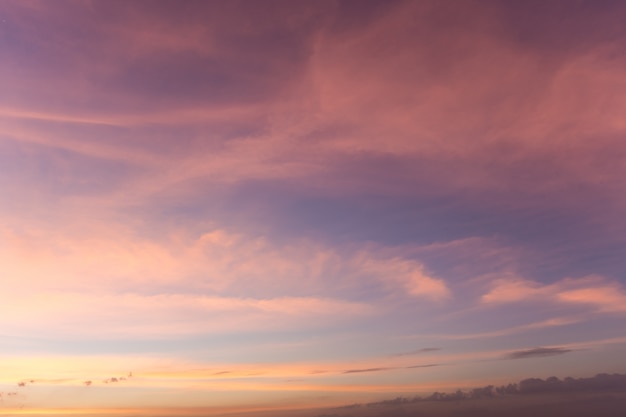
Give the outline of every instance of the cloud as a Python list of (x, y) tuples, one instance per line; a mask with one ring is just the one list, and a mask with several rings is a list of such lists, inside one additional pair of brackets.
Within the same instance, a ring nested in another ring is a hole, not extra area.
[(432, 277), (426, 273), (424, 266), (415, 260), (399, 258), (400, 257), (382, 259), (369, 256), (365, 252), (359, 255), (357, 262), (363, 270), (381, 277), (386, 281), (396, 283), (401, 283), (406, 289), (407, 293), (413, 296), (430, 298), (435, 301), (441, 301), (447, 299), (452, 295), (444, 280)]
[(572, 352), (572, 350), (558, 347), (539, 347), (525, 350), (521, 350), (512, 352), (506, 355), (506, 359), (523, 359), (539, 357), (544, 357), (560, 355)]
[(438, 364), (427, 364), (423, 365), (414, 365), (405, 367), (408, 369), (423, 368), (428, 368), (432, 367), (441, 366)]
[(482, 301), (486, 303), (502, 303), (515, 302), (535, 298), (539, 298), (550, 293), (550, 287), (545, 287), (538, 283), (521, 279), (502, 279), (494, 282), (490, 291), (482, 296)]
[[(618, 415), (624, 404), (624, 398), (613, 394), (623, 390), (626, 385), (626, 375), (616, 374), (600, 374), (587, 378), (564, 378), (550, 377), (545, 380), (538, 378), (528, 378), (516, 383), (499, 386), (489, 385), (465, 391), (458, 390), (452, 393), (436, 392), (429, 396), (397, 397), (393, 399), (372, 402), (364, 404), (358, 403), (331, 409), (338, 412), (345, 408), (346, 412), (357, 410), (359, 416), (413, 415), (419, 412), (426, 412), (430, 415), (437, 416), (441, 415), (494, 416), (503, 415), (524, 416), (529, 412), (537, 416), (581, 416), (601, 414)], [(333, 416), (347, 416), (353, 414), (333, 414)], [(390, 413), (384, 413), (384, 409), (388, 409)]]
[(443, 349), (439, 347), (425, 347), (427, 348), (423, 348), (407, 352), (402, 352), (391, 356), (411, 356), (420, 354), (425, 353), (439, 351)]
[(492, 288), (481, 297), (482, 302), (488, 305), (494, 305), (518, 302), (526, 302), (539, 301), (593, 307), (597, 312), (612, 313), (626, 313), (626, 293), (622, 285), (618, 282), (608, 280), (600, 276), (588, 276), (577, 279), (567, 278), (548, 285), (533, 281), (521, 279), (500, 279), (492, 282)]
[(447, 340), (460, 340), (475, 339), (494, 338), (541, 329), (553, 327), (565, 326), (579, 323), (586, 320), (584, 317), (562, 317), (560, 318), (553, 318), (518, 326), (514, 326), (503, 329), (497, 330), (465, 334), (461, 333), (457, 334), (441, 334), (433, 335), (431, 336)]
[[(218, 332), (239, 332), (266, 329), (302, 328), (303, 324), (319, 326), (332, 316), (338, 322), (371, 315), (374, 310), (365, 304), (328, 299), (299, 297), (290, 297), (267, 299), (259, 299), (176, 294), (153, 295), (125, 294), (100, 294), (96, 295), (63, 292), (40, 294), (5, 303), (19, 318), (8, 321), (2, 320), (13, 333), (36, 331), (43, 335), (47, 331), (40, 325), (44, 317), (46, 323), (55, 322), (54, 334), (62, 334), (75, 337), (88, 335), (92, 338), (104, 338), (117, 336), (145, 338), (169, 335), (185, 335)], [(210, 322), (205, 319), (207, 315), (214, 317)]]
[[(185, 154), (159, 160), (160, 168), (145, 174), (164, 186), (173, 186), (195, 178), (242, 181), (258, 178), (297, 178), (300, 184), (322, 184), (326, 187), (390, 190), (394, 172), (375, 182), (369, 180), (385, 172), (366, 173), (356, 169), (344, 178), (327, 181), (326, 176), (364, 154), (402, 156), (426, 162), (418, 170), (434, 170), (429, 180), (444, 188), (471, 185), (482, 189), (520, 187), (520, 173), (548, 148), (548, 157), (578, 178), (586, 177), (569, 168), (568, 158), (558, 158), (546, 143), (538, 149), (537, 143), (546, 136), (564, 135), (568, 123), (583, 124), (586, 129), (619, 129), (618, 118), (599, 111), (589, 115), (588, 99), (605, 102), (599, 97), (564, 99), (584, 79), (589, 91), (600, 91), (616, 110), (624, 104), (614, 81), (621, 79), (621, 66), (607, 58), (612, 46), (593, 43), (587, 48), (549, 56), (536, 44), (531, 49), (498, 23), (499, 14), (486, 5), (460, 6), (443, 14), (436, 3), (415, 4), (398, 2), (367, 23), (352, 25), (348, 31), (335, 31), (329, 21), (342, 18), (336, 8), (321, 4), (307, 9), (270, 7), (277, 15), (268, 18), (276, 27), (252, 20), (245, 25), (224, 25), (226, 21), (248, 20), (246, 12), (227, 12), (223, 20), (207, 27), (206, 20), (215, 21), (211, 5), (191, 7), (196, 13), (184, 19), (184, 29), (175, 26), (177, 21), (135, 5), (116, 12), (120, 21), (101, 20), (84, 7), (68, 7), (64, 14), (49, 8), (47, 13), (28, 13), (13, 6), (14, 12), (40, 30), (27, 40), (41, 48), (48, 40), (46, 33), (62, 39), (70, 33), (53, 31), (55, 24), (79, 30), (81, 22), (89, 21), (95, 36), (74, 41), (73, 47), (60, 51), (74, 64), (54, 72), (61, 81), (85, 80), (79, 95), (106, 97), (117, 104), (115, 115), (108, 108), (94, 109), (90, 117), (81, 116), (84, 107), (68, 102), (66, 113), (29, 109), (34, 99), (18, 108), (7, 106), (7, 115), (65, 120), (118, 120), (122, 123), (148, 124), (176, 120), (181, 124), (195, 123), (223, 108), (231, 109), (234, 116), (208, 117), (232, 123), (257, 117), (265, 122), (260, 129), (264, 134), (246, 132), (234, 141), (219, 138), (212, 159), (197, 151), (198, 142), (176, 137), (190, 146)], [(134, 135), (133, 146), (121, 141), (125, 152), (138, 157), (155, 145), (149, 134)], [(492, 143), (516, 146), (503, 139), (514, 135), (520, 152), (500, 152), (505, 162), (495, 165), (492, 155), (500, 149)], [(309, 140), (312, 136), (341, 127), (342, 131), (331, 140)], [(154, 96), (168, 93), (171, 99), (167, 109), (159, 109)], [(291, 34), (281, 43), (267, 41), (272, 30)], [(406, 193), (421, 178), (411, 170), (401, 178), (413, 178), (401, 192)], [(566, 174), (547, 182), (533, 182), (549, 189), (554, 181), (571, 181)], [(585, 155), (585, 149), (558, 146), (559, 151)], [(303, 21), (302, 27), (291, 27), (277, 17), (289, 15), (288, 21)], [(597, 172), (604, 168), (585, 159), (585, 167)], [(87, 58), (96, 50), (107, 52), (97, 61)], [(31, 77), (23, 84), (42, 95)], [(577, 118), (562, 110), (564, 102), (581, 117)], [(449, 171), (450, 162), (463, 171), (461, 176)], [(211, 137), (211, 129), (197, 131), (200, 137)], [(436, 16), (447, 29), (429, 23)], [(174, 54), (178, 60), (176, 69), (168, 65)], [(459, 25), (456, 16), (473, 16)], [(163, 83), (163, 76), (174, 77), (176, 82)], [(173, 91), (163, 91), (163, 85), (176, 85)], [(241, 32), (242, 39), (233, 40), (233, 32)], [(417, 30), (412, 19), (424, 22)], [(372, 57), (371, 45), (380, 45)], [(465, 132), (471, 132), (473, 140), (466, 140)], [(12, 77), (23, 77), (17, 68)], [(489, 111), (492, 117), (486, 120), (483, 112)], [(152, 112), (137, 113), (147, 106)], [(456, 123), (449, 123), (450, 114), (454, 115)]]
[(423, 348), (416, 351), (421, 353), (428, 352), (438, 351), (442, 349), (443, 348), (435, 347), (426, 347), (428, 348)]
[[(513, 30), (499, 24), (501, 6), (463, 4), (454, 10), (444, 10), (434, 2), (419, 4), (400, 2), (388, 6), (374, 18), (356, 17), (347, 30), (338, 30), (328, 22), (346, 19), (335, 6), (316, 5), (306, 9), (270, 7), (277, 15), (267, 17), (275, 26), (249, 18), (248, 12), (222, 11), (224, 21), (215, 21), (212, 5), (189, 7), (196, 12), (177, 20), (135, 4), (126, 8), (96, 6), (116, 15), (119, 20), (102, 19), (87, 6), (69, 5), (63, 12), (47, 6), (37, 12), (13, 5), (9, 10), (24, 27), (38, 29), (25, 40), (35, 51), (44, 52), (50, 38), (72, 40), (70, 47), (56, 51), (67, 60), (53, 61), (62, 67), (42, 70), (50, 65), (25, 65), (29, 70), (72, 86), (63, 90), (72, 93), (60, 105), (56, 88), (43, 89), (16, 64), (43, 57), (37, 54), (17, 62), (10, 75), (17, 81), (8, 83), (29, 91), (31, 100), (3, 103), (1, 112), (10, 123), (6, 135), (47, 144), (34, 152), (43, 160), (52, 159), (54, 145), (81, 155), (126, 162), (132, 168), (103, 195), (92, 196), (70, 212), (92, 212), (100, 198), (114, 212), (132, 204), (141, 214), (150, 213), (156, 199), (178, 203), (196, 198), (187, 211), (197, 213), (223, 198), (214, 194), (216, 185), (230, 190), (242, 184), (266, 182), (274, 186), (287, 184), (315, 200), (334, 199), (344, 203), (356, 195), (372, 193), (396, 201), (406, 211), (428, 217), (426, 224), (446, 224), (462, 239), (474, 234), (452, 224), (461, 215), (455, 211), (436, 221), (408, 198), (415, 196), (439, 215), (444, 209), (438, 202), (441, 196), (455, 195), (444, 205), (484, 214), (476, 222), (494, 226), (484, 234), (520, 235), (519, 231), (505, 229), (520, 217), (505, 210), (523, 201), (544, 213), (545, 196), (553, 204), (577, 213), (584, 193), (568, 193), (569, 186), (584, 184), (600, 189), (623, 175), (620, 163), (602, 163), (605, 148), (618, 155), (624, 147), (613, 137), (622, 130), (618, 110), (588, 110), (623, 107), (622, 65), (612, 57), (615, 45), (588, 39), (583, 49), (569, 48), (550, 55), (539, 45), (518, 39)], [(402, 278), (408, 294), (442, 300), (451, 295), (447, 283), (420, 262)], [(419, 236), (432, 242), (442, 240), (440, 227), (434, 237), (394, 210), (388, 234)], [(74, 154), (65, 167), (75, 179), (79, 159)], [(72, 34), (88, 23), (93, 35), (83, 39)], [(523, 229), (541, 222), (541, 218), (525, 215)], [(116, 105), (83, 105), (91, 96)], [(272, 31), (285, 31), (281, 43), (270, 42)], [(475, 198), (457, 190), (479, 190), (485, 198)], [(46, 186), (47, 181), (32, 181), (23, 190)], [(279, 16), (289, 16), (288, 21), (304, 22), (301, 28), (280, 21)], [(160, 94), (171, 98), (165, 109), (158, 106)], [(109, 133), (93, 122), (107, 122), (115, 128)], [(309, 227), (318, 231), (330, 222), (319, 222)], [(225, 21), (247, 21), (247, 25), (225, 25)], [(104, 173), (93, 182), (113, 181)], [(161, 129), (179, 128), (156, 135), (154, 125)], [(283, 210), (269, 210), (284, 221)], [(47, 90), (54, 100), (41, 100)], [(163, 82), (163, 77), (174, 77), (177, 82)], [(496, 215), (482, 211), (489, 205)], [(185, 22), (184, 29), (176, 28), (176, 22)], [(97, 60), (87, 58), (99, 50)], [(250, 197), (239, 206), (249, 207)], [(585, 140), (590, 135), (604, 139)]]
[[(105, 313), (111, 315), (142, 310), (144, 305), (162, 302), (164, 307), (178, 305), (182, 308), (222, 309), (251, 308), (273, 314), (281, 314), (289, 312), (340, 311), (342, 302), (348, 315), (370, 312), (377, 307), (349, 299), (362, 288), (376, 288), (371, 298), (375, 300), (388, 294), (429, 299), (435, 301), (448, 297), (450, 292), (443, 280), (429, 276), (420, 262), (404, 256), (402, 248), (361, 245), (354, 247), (328, 246), (307, 239), (287, 244), (276, 244), (261, 236), (250, 236), (214, 227), (196, 236), (190, 236), (185, 232), (175, 232), (161, 240), (150, 240), (121, 229), (107, 228), (85, 231), (77, 225), (60, 236), (46, 229), (26, 228), (4, 228), (0, 233), (9, 244), (0, 248), (0, 254), (13, 297), (5, 293), (8, 303), (25, 318), (47, 310), (52, 314), (74, 309), (62, 299), (75, 299), (84, 311), (74, 308), (76, 315), (104, 316), (105, 303), (119, 305), (119, 312)], [(47, 299), (47, 303), (39, 304), (37, 299)], [(191, 290), (199, 295), (188, 295)]]
[[(398, 369), (398, 367), (379, 367), (377, 368), (350, 369), (340, 372), (343, 374), (354, 374), (363, 373), (376, 372), (387, 371), (395, 369)], [(431, 368), (440, 365), (438, 364), (427, 364), (425, 365), (417, 365), (403, 366), (402, 368), (408, 369), (427, 368)]]
[(610, 283), (602, 287), (590, 288), (584, 288), (572, 290), (566, 290), (557, 294), (558, 300), (568, 303), (583, 304), (594, 306), (604, 312), (611, 312), (622, 313), (626, 312), (626, 294), (621, 286), (616, 283)]
[(354, 369), (343, 371), (344, 374), (361, 373), (377, 372), (384, 371), (388, 370), (393, 368), (380, 367), (378, 368)]

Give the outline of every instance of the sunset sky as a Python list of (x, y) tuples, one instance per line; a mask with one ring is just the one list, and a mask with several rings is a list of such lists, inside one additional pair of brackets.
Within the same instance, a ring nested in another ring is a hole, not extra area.
[(206, 415), (211, 413), (324, 407), (552, 376), (581, 377), (626, 370), (626, 2), (601, 0), (447, 1), (334, 0), (289, 1), (0, 0), (0, 415), (57, 411), (64, 415)]

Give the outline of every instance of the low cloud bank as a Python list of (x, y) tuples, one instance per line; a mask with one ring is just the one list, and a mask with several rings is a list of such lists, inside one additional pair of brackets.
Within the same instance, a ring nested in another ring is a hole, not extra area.
[(534, 378), (525, 379), (517, 383), (499, 386), (490, 385), (466, 391), (458, 390), (453, 393), (444, 393), (436, 392), (426, 397), (417, 396), (410, 398), (400, 397), (390, 400), (368, 403), (364, 406), (371, 407), (404, 404), (425, 401), (454, 401), (495, 397), (500, 397), (510, 395), (517, 395), (541, 393), (600, 392), (626, 392), (626, 374), (608, 374), (602, 373), (593, 377), (581, 378), (575, 378), (567, 377), (563, 379), (553, 376), (546, 379)]
[(425, 411), (432, 415), (455, 415), (459, 413), (466, 416), (514, 415), (557, 416), (584, 416), (588, 415), (609, 416), (620, 415), (626, 405), (626, 374), (603, 374), (582, 378), (567, 377), (563, 379), (554, 376), (546, 379), (530, 378), (514, 383), (499, 386), (489, 385), (472, 389), (468, 391), (458, 390), (452, 393), (435, 392), (428, 396), (400, 397), (382, 401), (338, 407), (315, 416), (318, 417), (349, 417), (374, 416), (378, 417), (397, 416), (423, 416)]

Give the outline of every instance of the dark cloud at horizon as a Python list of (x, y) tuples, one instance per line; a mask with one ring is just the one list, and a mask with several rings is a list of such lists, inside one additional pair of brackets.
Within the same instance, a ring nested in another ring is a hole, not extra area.
[(511, 415), (515, 416), (562, 417), (575, 416), (586, 417), (590, 416), (615, 417), (620, 416), (626, 403), (626, 374), (599, 374), (593, 377), (583, 378), (563, 378), (551, 377), (546, 379), (530, 378), (514, 383), (497, 387), (491, 385), (466, 391), (457, 390), (453, 393), (434, 393), (428, 396), (403, 397), (363, 404), (357, 403), (331, 409), (323, 414), (317, 414), (316, 417), (362, 417), (421, 416), (425, 413), (434, 416), (444, 416), (461, 415), (470, 417)]

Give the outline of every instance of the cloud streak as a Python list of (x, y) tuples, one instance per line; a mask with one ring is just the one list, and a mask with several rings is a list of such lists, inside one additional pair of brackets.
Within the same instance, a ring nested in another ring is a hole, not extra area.
[(506, 358), (511, 359), (523, 359), (561, 355), (571, 352), (573, 350), (557, 347), (539, 347), (525, 350), (521, 350), (512, 352), (507, 355)]
[(342, 373), (346, 374), (361, 373), (378, 372), (388, 370), (391, 368), (368, 368), (366, 369), (353, 369), (347, 370)]

